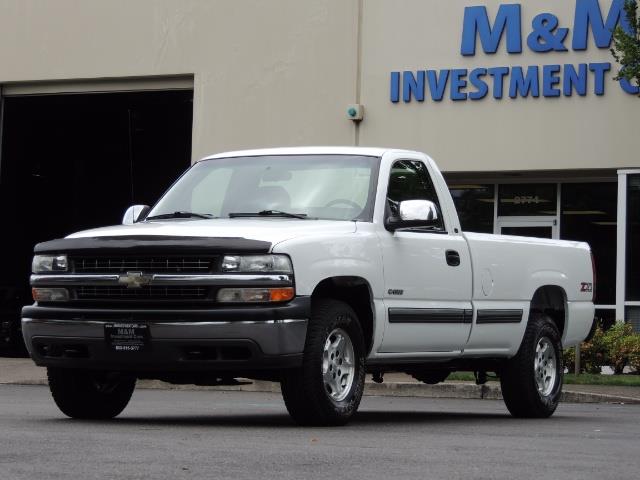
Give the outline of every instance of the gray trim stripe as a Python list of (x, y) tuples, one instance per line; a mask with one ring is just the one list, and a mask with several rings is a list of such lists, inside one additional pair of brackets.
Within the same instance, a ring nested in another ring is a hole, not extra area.
[(418, 308), (388, 308), (389, 323), (450, 323), (471, 324), (473, 313), (471, 309), (439, 308), (426, 309)]
[(523, 316), (523, 309), (481, 309), (477, 311), (476, 324), (492, 324), (515, 323), (521, 323)]

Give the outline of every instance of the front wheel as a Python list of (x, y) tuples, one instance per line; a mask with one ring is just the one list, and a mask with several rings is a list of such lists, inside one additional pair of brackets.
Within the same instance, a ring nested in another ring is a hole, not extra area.
[(135, 388), (136, 378), (110, 372), (95, 372), (80, 370), (56, 368), (48, 368), (47, 372), (49, 385), (54, 401), (62, 412), (71, 418), (84, 419), (109, 419), (115, 417), (122, 412), (127, 405)]
[(500, 375), (502, 394), (507, 408), (514, 417), (529, 418), (545, 418), (551, 416), (557, 408), (561, 396), (563, 379), (563, 365), (561, 339), (558, 329), (554, 322), (546, 315), (537, 315), (531, 319), (528, 325), (520, 348), (516, 356), (510, 359)]
[(328, 299), (322, 299), (314, 302), (306, 340), (302, 367), (285, 373), (281, 382), (282, 395), (289, 413), (296, 422), (303, 425), (344, 425), (357, 411), (363, 392), (365, 376), (364, 357), (364, 337), (356, 314), (346, 303)]

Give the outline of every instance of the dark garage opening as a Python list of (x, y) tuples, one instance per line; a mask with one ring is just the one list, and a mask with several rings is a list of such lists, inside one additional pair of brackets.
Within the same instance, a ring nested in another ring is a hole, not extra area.
[(0, 160), (0, 217), (3, 225), (0, 244), (3, 257), (0, 272), (0, 344), (17, 344), (20, 307), (32, 302), (28, 281), (33, 247), (36, 243), (64, 236), (78, 230), (119, 223), (126, 208), (133, 204), (153, 204), (174, 179), (189, 166), (191, 157), (192, 105), (193, 92), (189, 90), (145, 92), (74, 94), (10, 97), (3, 98), (2, 153)]

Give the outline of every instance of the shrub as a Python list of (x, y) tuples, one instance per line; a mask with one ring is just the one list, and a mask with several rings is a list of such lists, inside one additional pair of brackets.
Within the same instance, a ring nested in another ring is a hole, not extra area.
[[(580, 371), (588, 373), (600, 373), (603, 366), (607, 365), (607, 354), (606, 347), (604, 343), (604, 332), (599, 325), (590, 341), (582, 343), (580, 347)], [(565, 357), (565, 365), (571, 373), (575, 370), (575, 348), (566, 349), (564, 353)]]
[[(630, 324), (619, 322), (604, 331), (599, 325), (590, 341), (582, 343), (580, 349), (581, 373), (600, 373), (602, 366), (610, 365), (615, 374), (622, 374), (627, 365), (640, 374), (640, 334), (634, 332)], [(575, 347), (564, 350), (565, 366), (569, 372), (575, 372)]]
[(607, 351), (604, 339), (604, 332), (600, 326), (598, 326), (591, 340), (587, 342), (583, 342), (581, 346), (581, 362), (582, 370), (588, 373), (601, 373), (601, 368), (607, 364)]
[(633, 369), (635, 374), (640, 375), (640, 335), (636, 334), (636, 339), (634, 349), (634, 353), (630, 356), (629, 366)]
[(615, 374), (622, 374), (625, 367), (633, 363), (634, 359), (640, 352), (640, 335), (634, 333), (632, 324), (619, 322), (606, 331), (603, 337), (603, 342), (605, 349), (607, 358), (607, 362), (612, 368)]
[(575, 373), (575, 347), (571, 347), (564, 349), (563, 353), (564, 367), (567, 369), (568, 373)]

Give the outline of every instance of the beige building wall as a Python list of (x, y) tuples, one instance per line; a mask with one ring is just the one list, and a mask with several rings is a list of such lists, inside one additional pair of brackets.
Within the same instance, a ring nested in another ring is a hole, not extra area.
[(346, 105), (353, 102), (356, 87), (357, 1), (231, 0), (0, 0), (0, 83), (192, 74), (194, 79), (193, 159), (229, 149), (308, 144), (353, 144), (354, 127), (344, 114)]
[[(446, 171), (484, 171), (637, 167), (640, 161), (634, 153), (638, 100), (623, 92), (608, 73), (605, 96), (597, 97), (590, 91), (586, 97), (494, 99), (489, 96), (479, 101), (392, 103), (389, 98), (389, 76), (391, 71), (430, 69), (602, 62), (612, 60), (609, 51), (597, 49), (592, 43), (586, 52), (534, 53), (527, 50), (526, 39), (533, 16), (546, 10), (559, 16), (562, 27), (572, 28), (575, 0), (522, 0), (523, 54), (507, 55), (504, 42), (496, 55), (484, 55), (479, 45), (476, 57), (464, 57), (459, 53), (464, 6), (486, 5), (493, 20), (500, 0), (269, 0), (55, 0), (0, 0), (0, 81), (10, 92), (10, 86), (39, 81), (187, 76), (193, 76), (194, 96), (193, 158), (230, 149), (295, 145), (341, 145), (390, 146), (427, 151)], [(346, 106), (359, 100), (365, 107), (365, 118), (358, 128), (345, 117)], [(605, 14), (612, 0), (599, 0)]]
[[(534, 53), (527, 48), (526, 37), (530, 33), (532, 18), (541, 12), (551, 12), (559, 17), (561, 27), (573, 28), (575, 0), (544, 0), (512, 2), (496, 0), (365, 0), (363, 14), (362, 101), (366, 107), (366, 120), (361, 124), (360, 143), (399, 146), (428, 152), (444, 171), (483, 171), (604, 168), (640, 166), (636, 148), (637, 122), (640, 100), (622, 91), (610, 71), (607, 76), (604, 97), (592, 94), (593, 83), (588, 83), (588, 96), (582, 97), (495, 99), (490, 95), (479, 101), (451, 101), (447, 90), (445, 99), (438, 103), (430, 101), (393, 104), (389, 98), (389, 76), (391, 71), (463, 68), (556, 64), (606, 62), (613, 61), (609, 50), (596, 48), (590, 36), (588, 50), (580, 52), (571, 51), (571, 30), (566, 42), (569, 52)], [(520, 3), (522, 7), (523, 53), (507, 54), (504, 39), (495, 55), (485, 54), (478, 42), (475, 57), (465, 57), (460, 54), (464, 6), (486, 5), (492, 22), (501, 3)], [(605, 17), (612, 0), (599, 0)]]

